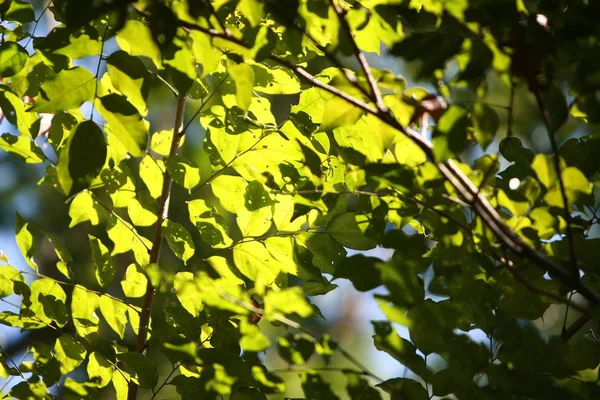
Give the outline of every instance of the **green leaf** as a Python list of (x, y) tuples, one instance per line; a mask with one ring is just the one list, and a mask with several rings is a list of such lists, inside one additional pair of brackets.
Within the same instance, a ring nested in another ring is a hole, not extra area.
[(173, 288), (174, 287), (177, 298), (185, 310), (187, 310), (193, 317), (197, 317), (204, 307), (202, 300), (202, 294), (199, 287), (196, 285), (193, 274), (189, 272), (180, 272), (175, 276)]
[(195, 253), (195, 246), (190, 234), (185, 227), (180, 224), (168, 219), (162, 223), (162, 232), (169, 246), (176, 256), (186, 263)]
[(287, 315), (294, 313), (304, 318), (310, 317), (314, 313), (313, 309), (303, 293), (302, 289), (299, 287), (294, 287), (276, 291), (269, 291), (264, 298), (265, 306), (265, 312), (264, 317), (269, 320), (275, 320), (275, 317)]
[(135, 228), (130, 224), (118, 218), (111, 216), (107, 225), (107, 233), (110, 239), (115, 245), (111, 254), (113, 255), (125, 253), (132, 250), (136, 261), (141, 267), (146, 266), (149, 262), (149, 250), (153, 244), (149, 240), (139, 234)]
[(139, 173), (142, 180), (148, 189), (152, 198), (157, 199), (161, 196), (162, 192), (164, 166), (162, 162), (153, 158), (149, 155), (147, 155), (141, 160), (140, 164)]
[(141, 354), (133, 352), (126, 352), (128, 353), (119, 354), (118, 359), (124, 363), (126, 367), (126, 371), (130, 373), (139, 383), (140, 386), (144, 388), (153, 388), (156, 384), (158, 380), (158, 373), (156, 367), (149, 358)]
[(41, 150), (34, 142), (31, 138), (26, 135), (15, 136), (8, 133), (5, 133), (0, 136), (0, 148), (18, 159), (25, 161), (27, 163), (35, 164), (44, 162), (46, 158)]
[(338, 398), (331, 389), (330, 385), (322, 380), (322, 378), (317, 374), (310, 372), (303, 372), (301, 376), (302, 386), (306, 398), (317, 399), (329, 399), (334, 400)]
[(265, 234), (269, 229), (271, 225), (272, 211), (270, 207), (264, 207), (254, 211), (248, 211), (243, 208), (238, 210), (236, 221), (241, 232), (244, 237), (256, 237)]
[(249, 352), (258, 352), (265, 351), (270, 345), (270, 341), (267, 336), (262, 333), (260, 328), (255, 324), (250, 323), (247, 319), (242, 319), (240, 322), (240, 334), (243, 336), (240, 340), (240, 345), (243, 350)]
[(361, 254), (357, 254), (345, 259), (335, 267), (334, 277), (349, 279), (357, 290), (364, 292), (371, 290), (381, 285), (381, 275), (380, 271), (376, 266), (377, 263), (382, 263), (381, 259), (373, 257), (367, 257)]
[(125, 375), (118, 372), (112, 374), (113, 376), (111, 382), (116, 394), (116, 400), (127, 400), (128, 387), (129, 383), (123, 375)]
[(147, 283), (148, 281), (145, 275), (142, 273), (140, 268), (134, 264), (132, 264), (127, 267), (125, 279), (121, 281), (121, 286), (126, 297), (138, 298), (143, 296), (146, 292)]
[(315, 342), (313, 338), (305, 334), (288, 334), (285, 336), (278, 338), (278, 352), (280, 356), (290, 364), (305, 364), (314, 353), (315, 351)]
[(44, 82), (40, 87), (40, 93), (30, 110), (40, 113), (53, 113), (61, 111), (79, 108), (84, 102), (93, 100), (96, 87), (96, 78), (86, 69), (82, 67), (76, 67), (59, 72), (56, 76)]
[(251, 66), (245, 63), (237, 64), (228, 61), (227, 70), (234, 82), (235, 81), (237, 106), (244, 111), (247, 111), (252, 101), (252, 94), (254, 83), (254, 72)]
[(283, 68), (278, 68), (268, 67), (262, 64), (251, 64), (255, 77), (254, 90), (262, 93), (276, 95), (283, 95), (299, 93), (301, 90), (300, 82), (297, 76), (287, 69)]
[(98, 331), (98, 325), (99, 319), (95, 313), (95, 311), (99, 306), (99, 296), (96, 294), (88, 291), (80, 285), (76, 285), (73, 290), (71, 305), (71, 312), (74, 326), (78, 335), (84, 338), (92, 337), (96, 335)]
[(14, 287), (17, 282), (25, 284), (25, 279), (21, 272), (13, 267), (6, 265), (2, 265), (4, 266), (0, 266), (0, 297), (5, 297), (15, 293)]
[(69, 226), (71, 228), (83, 222), (89, 221), (94, 226), (107, 219), (109, 215), (107, 210), (93, 197), (91, 193), (87, 191), (83, 191), (76, 196), (71, 203), (69, 209), (69, 215), (71, 218), (71, 222)]
[(210, 246), (217, 248), (229, 247), (232, 243), (232, 240), (229, 236), (226, 220), (212, 207), (208, 206), (204, 199), (196, 199), (188, 202), (188, 208), (190, 220), (196, 227), (200, 235), (201, 240)]
[(345, 373), (347, 381), (346, 389), (351, 398), (358, 398), (366, 400), (381, 400), (381, 396), (377, 390), (369, 385), (369, 381), (363, 378), (359, 375), (355, 373)]
[(71, 28), (63, 26), (54, 27), (44, 38), (34, 38), (34, 47), (48, 56), (52, 53), (66, 56), (70, 58), (81, 58), (100, 55), (102, 47), (101, 38), (96, 28), (92, 26), (87, 25), (80, 28)]
[(327, 226), (327, 233), (333, 237), (336, 241), (346, 247), (358, 250), (368, 250), (373, 248), (377, 245), (373, 240), (366, 237), (356, 221), (356, 214), (352, 213), (346, 213), (334, 217)]
[(140, 21), (131, 19), (128, 19), (123, 29), (119, 30), (116, 37), (117, 42), (121, 49), (133, 56), (142, 56), (150, 58), (154, 62), (155, 66), (160, 67), (162, 63), (161, 59), (162, 59), (160, 51), (156, 43), (153, 38), (149, 28)]
[(121, 302), (107, 296), (101, 296), (99, 300), (99, 307), (102, 314), (107, 323), (112, 329), (122, 339), (124, 338), (124, 334), (127, 323), (127, 312), (128, 306)]
[(150, 73), (139, 58), (130, 55), (123, 51), (118, 51), (111, 54), (106, 61), (107, 65), (107, 72), (114, 87), (127, 97), (127, 99), (137, 110), (142, 116), (146, 116), (148, 111), (146, 100), (148, 96), (151, 82), (151, 77)]
[(244, 196), (247, 185), (248, 185), (244, 179), (240, 177), (227, 175), (220, 175), (212, 181), (211, 186), (213, 193), (219, 200), (224, 209), (232, 213), (236, 213), (241, 209), (245, 207), (245, 203)]
[(77, 124), (68, 137), (66, 145), (61, 150), (57, 169), (58, 179), (65, 194), (71, 195), (89, 187), (93, 180), (98, 177), (105, 163), (107, 155), (107, 149), (104, 134), (95, 122), (87, 120)]
[(121, 144), (134, 156), (141, 156), (146, 149), (148, 138), (148, 130), (149, 126), (148, 122), (144, 120), (134, 105), (124, 96), (116, 93), (108, 94), (103, 95), (100, 87), (98, 95), (94, 100), (94, 105), (107, 124), (105, 128), (106, 134), (111, 134), (116, 136)]
[(116, 271), (112, 258), (108, 250), (101, 241), (93, 236), (88, 235), (91, 249), (91, 260), (94, 266), (96, 278), (100, 286), (104, 287), (111, 283), (115, 277)]
[(484, 150), (492, 143), (496, 135), (496, 133), (500, 125), (500, 120), (495, 110), (486, 104), (479, 102), (475, 104), (472, 114), (474, 134), (477, 141)]
[(393, 396), (401, 396), (398, 398), (405, 398), (413, 400), (427, 400), (430, 398), (426, 390), (421, 383), (411, 379), (403, 378), (394, 378), (385, 381), (377, 385), (376, 386), (389, 393)]
[(533, 151), (524, 147), (519, 139), (515, 137), (504, 138), (500, 143), (499, 148), (502, 155), (509, 161), (513, 162), (518, 165), (523, 166), (529, 166), (534, 159), (534, 155)]
[(327, 101), (322, 121), (319, 127), (319, 131), (330, 131), (336, 128), (352, 125), (358, 121), (362, 115), (363, 111), (345, 100), (336, 96)]
[(72, 371), (80, 365), (85, 360), (87, 353), (86, 348), (80, 343), (74, 339), (71, 335), (63, 334), (56, 341), (54, 348), (54, 353), (57, 359), (60, 363), (60, 370), (62, 374), (66, 374)]
[(16, 237), (17, 244), (26, 261), (30, 267), (36, 271), (39, 269), (36, 262), (33, 258), (35, 251), (37, 241), (34, 238), (29, 226), (29, 223), (23, 219), (19, 213), (16, 213), (16, 225), (15, 229)]
[(344, 259), (346, 255), (346, 251), (343, 246), (327, 234), (307, 233), (303, 233), (297, 236), (297, 242), (299, 245), (304, 246), (309, 250), (312, 255), (311, 263), (323, 273), (333, 274), (335, 270), (336, 265)]
[(10, 123), (16, 126), (21, 136), (36, 137), (39, 129), (38, 119), (38, 115), (34, 112), (27, 111), (28, 106), (24, 102), (19, 96), (7, 90), (0, 90), (0, 104), (3, 114)]
[(234, 247), (233, 252), (233, 257), (235, 265), (240, 272), (255, 283), (255, 288), (258, 294), (263, 294), (266, 287), (272, 285), (279, 274), (281, 270), (281, 264), (271, 256), (263, 244), (258, 242), (245, 242)]
[(459, 154), (463, 151), (466, 145), (468, 122), (466, 110), (456, 105), (451, 105), (442, 115), (439, 120), (434, 132), (432, 142), (434, 147), (435, 161), (442, 162)]
[(156, 202), (152, 198), (147, 192), (140, 192), (133, 198), (128, 201), (127, 208), (128, 215), (134, 226), (140, 226), (145, 227), (154, 225), (158, 219)]
[(96, 352), (91, 352), (89, 358), (87, 366), (87, 372), (91, 382), (95, 383), (99, 388), (106, 386), (110, 382), (114, 372), (114, 368), (110, 362), (100, 354)]
[(200, 31), (192, 30), (189, 34), (189, 36), (192, 41), (192, 52), (196, 60), (202, 67), (202, 72), (201, 77), (211, 74), (217, 70), (220, 63), (222, 52), (217, 48), (212, 45), (210, 36)]
[(29, 57), (28, 52), (20, 45), (14, 42), (7, 41), (0, 45), (0, 78), (5, 78), (13, 76), (20, 72), (24, 67)]
[(175, 37), (172, 44), (163, 53), (164, 57), (163, 61), (165, 69), (171, 77), (175, 87), (179, 93), (187, 93), (192, 86), (197, 76), (194, 57), (187, 43), (176, 37)]
[(31, 303), (30, 310), (38, 319), (46, 324), (55, 324), (62, 328), (67, 323), (66, 296), (65, 292), (56, 281), (46, 278), (42, 278), (35, 281), (30, 285), (31, 295), (30, 294)]
[(193, 189), (200, 181), (200, 171), (198, 167), (195, 163), (184, 158), (181, 156), (175, 155), (168, 158), (166, 162), (166, 168), (174, 182), (180, 185), (186, 189)]
[(71, 255), (66, 247), (59, 237), (53, 234), (45, 233), (54, 249), (55, 253), (58, 257), (57, 268), (63, 275), (69, 279), (72, 279), (72, 273), (70, 269), (69, 265), (73, 260)]
[[(170, 151), (172, 142), (173, 134), (173, 129), (169, 130), (164, 130), (153, 134), (151, 140), (151, 149), (158, 154), (167, 157), (170, 155)], [(180, 148), (184, 142), (185, 136), (183, 136), (180, 142)]]
[(32, 5), (22, 0), (12, 0), (8, 9), (5, 14), (5, 19), (9, 21), (16, 21), (25, 24), (31, 22), (35, 20), (35, 14)]

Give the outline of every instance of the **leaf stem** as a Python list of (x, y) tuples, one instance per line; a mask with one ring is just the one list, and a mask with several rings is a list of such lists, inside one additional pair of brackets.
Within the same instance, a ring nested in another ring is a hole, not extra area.
[[(161, 250), (162, 238), (162, 222), (167, 219), (169, 206), (172, 182), (171, 177), (166, 169), (163, 175), (163, 184), (160, 198), (159, 199), (159, 209), (158, 218), (155, 224), (154, 234), (149, 261), (150, 264), (158, 262)], [(155, 292), (152, 282), (148, 280), (143, 302), (138, 331), (136, 346), (136, 352), (140, 354), (144, 353), (146, 346), (147, 335)], [(176, 104), (174, 130), (169, 153), (169, 156), (174, 156), (178, 150), (181, 137), (185, 107), (186, 94), (180, 93), (177, 97)], [(132, 381), (130, 381), (127, 400), (136, 400), (139, 387)]]

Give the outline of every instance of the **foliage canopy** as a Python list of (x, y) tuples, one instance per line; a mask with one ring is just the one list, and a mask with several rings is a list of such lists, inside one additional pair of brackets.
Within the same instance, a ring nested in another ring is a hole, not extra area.
[[(175, 0), (55, 1), (37, 9), (24, 0), (0, 0), (0, 109), (12, 132), (0, 135), (0, 148), (21, 162), (19, 169), (46, 168), (38, 189), (61, 197), (67, 223), (57, 228), (16, 215), (16, 241), (31, 271), (20, 271), (0, 252), (0, 296), (19, 299), (12, 309), (0, 312), (0, 323), (23, 330), (51, 332), (48, 339), (32, 342), (28, 349), (34, 360), (17, 363), (2, 350), (0, 377), (19, 379), (8, 394), (17, 399), (54, 398), (59, 387), (61, 398), (160, 398), (166, 386), (183, 399), (211, 398), (256, 399), (287, 393), (283, 373), (298, 372), (306, 399), (333, 399), (340, 395), (320, 372), (334, 370), (346, 375), (346, 395), (354, 399), (425, 399), (448, 396), (460, 399), (597, 399), (600, 344), (595, 334), (600, 287), (597, 190), (600, 184), (600, 89), (599, 2), (582, 0), (363, 0)], [(309, 321), (323, 316), (312, 300), (337, 288), (336, 279), (348, 279), (357, 291), (379, 290), (374, 296), (387, 319), (372, 321), (373, 345), (413, 372), (409, 377), (381, 380), (330, 336), (314, 330)], [(154, 118), (152, 94), (167, 92), (176, 104), (167, 129)], [(290, 370), (270, 370), (262, 354), (274, 348)], [(412, 82), (378, 65), (403, 62)], [(378, 247), (394, 251), (388, 260), (360, 253)], [(50, 14), (57, 23), (44, 34), (35, 32), (41, 20)], [(353, 368), (336, 368), (331, 359), (346, 359)], [(396, 333), (398, 324), (409, 328), (409, 339)], [(278, 326), (276, 339), (265, 332)]]

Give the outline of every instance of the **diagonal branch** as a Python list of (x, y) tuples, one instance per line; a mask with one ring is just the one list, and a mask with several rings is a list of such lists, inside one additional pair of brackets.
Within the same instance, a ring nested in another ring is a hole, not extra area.
[(348, 39), (352, 46), (354, 53), (360, 64), (364, 74), (371, 89), (373, 99), (378, 109), (379, 110), (384, 113), (388, 111), (387, 107), (384, 103), (379, 88), (364, 54), (360, 49), (356, 41), (353, 37), (351, 28), (346, 18), (345, 17), (346, 11), (339, 6), (336, 2), (336, 0), (330, 0), (332, 7), (338, 16), (343, 28), (346, 31)]
[[(157, 263), (161, 252), (162, 236), (162, 222), (167, 219), (169, 206), (172, 180), (166, 168), (163, 177), (163, 184), (161, 194), (159, 201), (158, 218), (155, 224), (154, 231), (154, 236), (150, 253), (149, 264)], [(136, 352), (142, 354), (146, 347), (147, 335), (155, 292), (155, 290), (149, 278), (148, 280), (141, 311), (136, 346)], [(180, 93), (177, 98), (176, 103), (174, 130), (169, 153), (170, 157), (175, 155), (179, 147), (179, 143), (182, 136), (183, 121), (185, 106), (185, 94)], [(138, 386), (132, 380), (129, 384), (127, 400), (136, 400), (138, 390)]]

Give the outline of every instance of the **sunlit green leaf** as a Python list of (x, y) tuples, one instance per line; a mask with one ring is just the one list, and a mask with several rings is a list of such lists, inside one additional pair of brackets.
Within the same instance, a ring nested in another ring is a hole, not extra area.
[(186, 263), (195, 253), (195, 246), (191, 237), (191, 236), (185, 227), (167, 218), (162, 225), (162, 232), (166, 239), (169, 246), (176, 256)]
[(140, 59), (130, 55), (122, 51), (118, 51), (111, 54), (107, 60), (107, 72), (114, 87), (127, 97), (127, 99), (138, 111), (143, 116), (147, 116), (147, 107), (146, 100), (148, 96), (150, 87), (150, 74)]
[(238, 270), (246, 277), (254, 281), (257, 292), (262, 294), (267, 286), (273, 284), (277, 276), (281, 270), (281, 264), (271, 256), (263, 244), (256, 242), (247, 242), (235, 246), (233, 252), (234, 263)]
[(60, 370), (62, 374), (66, 374), (72, 371), (84, 361), (87, 354), (86, 347), (74, 339), (71, 335), (63, 334), (56, 341), (54, 352), (58, 361), (60, 362)]
[(16, 236), (16, 241), (19, 248), (29, 266), (35, 270), (39, 269), (38, 268), (37, 264), (33, 257), (34, 255), (36, 244), (37, 242), (32, 233), (29, 222), (23, 219), (20, 214), (16, 213), (16, 224), (15, 228)]
[(23, 135), (17, 136), (5, 133), (0, 136), (0, 148), (18, 159), (25, 161), (27, 163), (41, 163), (45, 161), (45, 157), (43, 153), (30, 137)]
[(66, 298), (66, 294), (59, 284), (55, 281), (47, 278), (42, 278), (35, 281), (30, 285), (31, 295), (31, 304), (30, 309), (35, 317), (46, 324), (56, 324), (60, 327), (64, 326), (67, 322)]
[(92, 352), (89, 357), (89, 361), (87, 365), (87, 371), (88, 375), (92, 381), (96, 382), (98, 387), (103, 387), (110, 383), (113, 374), (114, 368), (103, 356), (96, 352)]
[(31, 108), (31, 110), (42, 113), (48, 113), (79, 108), (84, 102), (93, 100), (96, 86), (96, 78), (86, 69), (82, 67), (76, 67), (59, 72), (55, 77), (44, 82), (40, 87), (40, 94)]
[(118, 43), (121, 49), (133, 56), (142, 56), (150, 58), (157, 67), (161, 65), (161, 55), (158, 47), (153, 39), (149, 28), (140, 21), (136, 20), (128, 20), (123, 28), (118, 33), (116, 37)]
[(249, 108), (252, 101), (252, 92), (255, 78), (253, 70), (251, 66), (245, 63), (237, 64), (229, 62), (227, 66), (227, 70), (235, 83), (236, 89), (236, 98), (238, 107), (245, 111)]
[(347, 213), (334, 217), (327, 226), (327, 233), (333, 237), (337, 241), (341, 244), (347, 247), (359, 250), (367, 250), (373, 248), (376, 244), (373, 240), (366, 237), (358, 224), (354, 213)]
[(173, 181), (187, 189), (193, 189), (200, 181), (200, 171), (196, 164), (192, 161), (187, 160), (180, 156), (171, 156), (166, 162), (166, 167)]
[(100, 286), (106, 286), (112, 282), (116, 274), (116, 270), (111, 256), (105, 245), (98, 239), (90, 235), (89, 236), (92, 262), (95, 268), (95, 275)]
[(21, 46), (14, 42), (4, 42), (0, 47), (0, 78), (4, 78), (16, 75), (18, 73), (23, 69), (28, 58), (28, 52)]
[(13, 267), (6, 265), (2, 265), (4, 266), (0, 266), (0, 297), (5, 297), (15, 293), (14, 284), (18, 282), (24, 283), (25, 279), (22, 274), (18, 270)]
[(61, 150), (57, 169), (58, 179), (66, 195), (70, 195), (89, 187), (92, 181), (99, 175), (102, 168), (104, 166), (107, 154), (107, 149), (104, 134), (98, 125), (89, 119), (76, 125), (68, 137), (66, 145)]
[(127, 323), (127, 317), (126, 315), (128, 306), (121, 302), (107, 296), (101, 296), (99, 302), (99, 307), (103, 317), (107, 323), (118, 336), (123, 340), (126, 325)]

